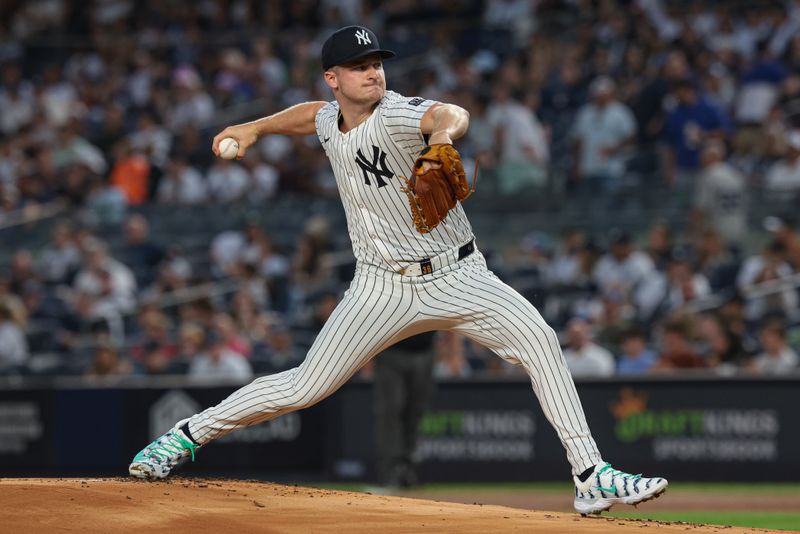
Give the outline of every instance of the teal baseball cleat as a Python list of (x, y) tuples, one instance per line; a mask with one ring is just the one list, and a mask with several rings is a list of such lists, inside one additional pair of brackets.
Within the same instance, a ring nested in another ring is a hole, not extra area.
[(633, 475), (612, 468), (610, 463), (601, 463), (596, 466), (593, 473), (584, 481), (574, 476), (576, 488), (575, 492), (574, 507), (577, 512), (583, 515), (598, 514), (609, 509), (615, 504), (624, 504), (635, 505), (658, 497), (666, 491), (668, 484), (667, 480), (659, 477), (645, 478), (638, 474)]
[(130, 475), (137, 478), (150, 480), (166, 478), (172, 470), (190, 457), (194, 462), (195, 450), (200, 447), (189, 439), (177, 425), (151, 443), (136, 455), (129, 467)]

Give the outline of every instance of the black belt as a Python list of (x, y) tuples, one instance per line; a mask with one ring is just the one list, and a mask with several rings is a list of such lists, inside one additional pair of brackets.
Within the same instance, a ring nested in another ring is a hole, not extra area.
[[(429, 258), (415, 262), (400, 271), (400, 274), (408, 276), (419, 276), (427, 274), (431, 274), (435, 270), (454, 263), (447, 258), (447, 252), (434, 258)], [(475, 247), (474, 238), (467, 243), (458, 248), (456, 262), (467, 257), (475, 251)], [(445, 263), (440, 262), (440, 258), (444, 259)], [(435, 267), (434, 262), (440, 264)]]

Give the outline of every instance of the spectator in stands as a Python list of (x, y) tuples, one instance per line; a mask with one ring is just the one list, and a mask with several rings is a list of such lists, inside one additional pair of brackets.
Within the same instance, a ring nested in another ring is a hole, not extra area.
[(151, 169), (147, 157), (139, 150), (131, 146), (130, 141), (126, 140), (121, 141), (114, 149), (116, 160), (112, 169), (109, 181), (123, 192), (129, 205), (138, 205), (143, 203), (149, 198), (150, 179)]
[(193, 359), (202, 351), (205, 341), (205, 331), (202, 326), (197, 323), (191, 322), (185, 322), (179, 327), (178, 338), (178, 353), (175, 360), (188, 367), (188, 366)]
[(171, 374), (170, 366), (178, 354), (178, 347), (173, 341), (170, 334), (170, 321), (163, 312), (154, 307), (146, 307), (139, 313), (138, 322), (140, 332), (131, 347), (130, 352), (133, 359), (142, 369), (146, 374)]
[(618, 190), (625, 173), (625, 152), (635, 139), (636, 131), (636, 124), (634, 116), (628, 107), (616, 99), (616, 83), (608, 76), (601, 76), (592, 81), (590, 88), (591, 101), (579, 109), (573, 127), (572, 135), (574, 151), (575, 175), (584, 193), (592, 203), (597, 203), (598, 195), (612, 193)]
[(214, 115), (214, 101), (204, 88), (203, 82), (198, 73), (192, 66), (182, 65), (173, 71), (172, 82), (175, 92), (176, 102), (169, 108), (166, 121), (172, 131), (178, 131), (189, 125), (201, 128), (208, 126)]
[(39, 280), (39, 275), (36, 270), (32, 252), (28, 249), (22, 249), (15, 252), (11, 258), (9, 284), (11, 292), (20, 296), (29, 282)]
[(693, 198), (694, 210), (692, 216), (692, 220), (696, 233), (705, 228), (712, 228), (728, 243), (740, 243), (746, 235), (748, 203), (745, 177), (731, 165), (725, 161), (726, 149), (724, 142), (717, 139), (710, 139), (704, 145), (700, 157), (702, 169), (697, 177), (696, 189)]
[(702, 314), (699, 321), (699, 332), (701, 339), (705, 346), (705, 352), (702, 357), (706, 362), (708, 367), (714, 369), (717, 373), (726, 375), (735, 373), (744, 362), (747, 356), (743, 346), (741, 337), (733, 331), (727, 330), (721, 319), (712, 314)]
[(248, 151), (242, 162), (251, 179), (251, 183), (249, 187), (248, 200), (251, 203), (261, 203), (273, 199), (277, 195), (280, 179), (278, 168), (264, 161), (257, 150)]
[(602, 293), (608, 293), (614, 291), (619, 291), (627, 298), (633, 289), (652, 274), (655, 268), (653, 262), (647, 254), (635, 249), (630, 234), (615, 227), (609, 233), (609, 252), (603, 255), (594, 267), (592, 277), (597, 286)]
[(85, 253), (81, 270), (77, 273), (72, 286), (75, 296), (72, 303), (73, 309), (82, 320), (91, 323), (102, 319), (107, 322), (116, 336), (122, 336), (122, 315), (133, 310), (136, 300), (136, 283), (133, 274), (129, 268), (108, 255), (105, 244), (93, 237), (85, 242)]
[(257, 304), (253, 297), (252, 293), (245, 288), (240, 288), (233, 296), (229, 306), (230, 312), (238, 330), (248, 337), (252, 338), (253, 331), (256, 327), (257, 322), (262, 309)]
[(222, 278), (234, 275), (238, 266), (238, 263), (247, 245), (245, 236), (242, 232), (235, 230), (225, 230), (215, 236), (212, 240), (209, 252), (211, 259), (211, 274), (216, 278)]
[(707, 229), (701, 233), (695, 246), (695, 251), (698, 271), (708, 279), (712, 292), (718, 292), (729, 289), (735, 286), (735, 281), (739, 268), (739, 261), (731, 252), (729, 247), (727, 247), (719, 233), (712, 229)]
[(765, 218), (763, 225), (765, 229), (773, 234), (776, 240), (783, 245), (785, 252), (785, 259), (794, 270), (796, 272), (800, 271), (800, 235), (796, 229), (797, 223), (797, 217), (790, 213), (779, 216), (772, 216)]
[(757, 43), (757, 57), (741, 75), (734, 116), (735, 120), (741, 125), (757, 125), (764, 121), (773, 105), (778, 100), (780, 86), (788, 75), (788, 70), (781, 60), (775, 57), (769, 46), (769, 39), (765, 38)]
[(487, 121), (494, 134), (496, 145), (500, 150), (498, 160), (499, 164), (498, 173), (500, 193), (512, 194), (529, 186), (540, 187), (545, 184), (546, 168), (550, 156), (548, 143), (545, 132), (533, 110), (512, 97), (511, 90), (504, 82), (496, 82), (492, 90), (492, 101), (487, 110)]
[(572, 376), (576, 378), (589, 377), (606, 377), (614, 374), (615, 364), (613, 355), (607, 350), (592, 341), (589, 324), (585, 320), (578, 318), (573, 318), (567, 325), (567, 344), (563, 353)]
[(11, 283), (10, 277), (4, 273), (0, 272), (0, 306), (6, 307), (13, 321), (21, 327), (25, 328), (28, 318), (28, 312), (21, 296), (25, 290), (38, 283), (34, 280), (30, 280), (26, 282), (21, 292), (15, 292)]
[(266, 319), (267, 326), (261, 340), (263, 353), (259, 356), (262, 361), (261, 372), (278, 372), (289, 369), (299, 364), (305, 356), (306, 352), (299, 346), (291, 329), (283, 321), (260, 314), (259, 321)]
[(769, 375), (782, 375), (799, 369), (800, 357), (788, 344), (786, 340), (786, 331), (785, 324), (780, 320), (772, 319), (765, 322), (760, 329), (759, 334), (762, 350), (747, 366), (748, 370), (755, 373)]
[(709, 282), (703, 274), (697, 272), (693, 269), (691, 253), (687, 247), (675, 247), (665, 272), (655, 271), (637, 288), (634, 297), (638, 310), (640, 320), (648, 322), (658, 318), (671, 316), (680, 311), (691, 301), (711, 295)]
[(658, 221), (650, 226), (647, 236), (647, 244), (645, 252), (649, 255), (657, 270), (665, 270), (672, 256), (673, 248), (673, 232), (665, 221)]
[(76, 272), (80, 265), (81, 259), (80, 251), (74, 242), (71, 228), (67, 222), (59, 222), (52, 228), (50, 236), (50, 242), (44, 249), (39, 257), (38, 270), (41, 274), (44, 281), (51, 285), (66, 284)]
[(177, 152), (170, 159), (166, 167), (166, 172), (159, 182), (156, 197), (157, 201), (162, 204), (189, 205), (202, 204), (207, 198), (206, 183), (201, 173), (194, 167), (189, 164), (184, 154)]
[(155, 302), (163, 298), (168, 294), (181, 289), (187, 288), (190, 284), (193, 272), (191, 263), (183, 256), (179, 246), (173, 244), (166, 252), (164, 258), (157, 268), (158, 273), (155, 282), (140, 292), (140, 302)]
[(0, 374), (14, 370), (25, 365), (29, 357), (27, 342), (22, 328), (14, 321), (10, 310), (7, 305), (0, 303)]
[(670, 371), (685, 369), (699, 369), (705, 367), (705, 363), (692, 346), (689, 337), (690, 326), (684, 318), (670, 320), (664, 325), (661, 343), (661, 351), (658, 360), (651, 370), (655, 372)]
[(128, 202), (124, 192), (115, 185), (106, 182), (102, 177), (95, 175), (88, 175), (86, 185), (87, 193), (84, 199), (84, 205), (82, 211), (82, 220), (85, 224), (97, 227), (117, 226), (122, 223), (127, 212)]
[(700, 162), (700, 149), (709, 138), (724, 139), (728, 125), (728, 120), (724, 113), (698, 92), (693, 81), (689, 79), (683, 79), (675, 82), (672, 90), (677, 103), (666, 115), (664, 126), (665, 151), (664, 156), (664, 174), (667, 185), (687, 193), (693, 187)]
[(634, 326), (625, 331), (622, 336), (622, 353), (617, 362), (616, 372), (620, 375), (640, 375), (647, 374), (655, 364), (658, 359), (658, 355), (652, 350), (647, 347), (647, 338), (642, 329)]
[(765, 191), (769, 200), (777, 201), (794, 199), (800, 191), (800, 130), (791, 130), (786, 137), (787, 150), (783, 158), (773, 163), (767, 172), (764, 181)]
[(63, 171), (77, 165), (83, 165), (94, 174), (102, 175), (107, 171), (108, 165), (105, 157), (100, 150), (81, 135), (77, 121), (70, 121), (59, 129), (53, 153), (53, 165), (57, 171)]
[(330, 223), (326, 217), (320, 215), (312, 217), (306, 222), (304, 231), (292, 260), (292, 276), (300, 291), (312, 292), (324, 286), (330, 278), (330, 267), (326, 257), (331, 248), (330, 237)]
[(618, 354), (621, 350), (622, 339), (625, 332), (631, 328), (631, 323), (637, 319), (635, 306), (620, 292), (605, 293), (599, 300), (597, 314), (586, 317), (590, 320), (595, 342), (603, 347), (613, 354)]
[(93, 380), (123, 377), (131, 374), (134, 368), (128, 360), (120, 356), (119, 352), (111, 345), (107, 344), (103, 344), (95, 349), (92, 360), (85, 374), (86, 377)]
[(22, 129), (33, 122), (37, 106), (35, 90), (33, 84), (23, 78), (20, 63), (13, 61), (9, 61), (2, 66), (2, 83), (0, 83), (0, 110), (4, 110), (0, 115), (0, 130), (4, 135), (12, 136)]
[(212, 330), (206, 337), (204, 350), (197, 354), (191, 361), (187, 375), (192, 379), (207, 381), (227, 381), (244, 382), (250, 380), (253, 374), (249, 362), (228, 347), (224, 339)]
[(138, 288), (146, 288), (155, 280), (158, 267), (166, 256), (164, 248), (150, 238), (149, 222), (142, 214), (132, 214), (125, 223), (125, 242), (119, 253), (120, 259), (133, 271)]
[(216, 334), (224, 343), (226, 348), (243, 357), (249, 357), (252, 351), (252, 347), (245, 337), (240, 333), (232, 317), (227, 313), (216, 313), (213, 319), (213, 330)]
[(794, 272), (792, 268), (785, 260), (786, 248), (780, 241), (774, 240), (762, 248), (760, 253), (752, 256), (745, 260), (738, 274), (736, 282), (737, 289), (743, 294), (747, 301), (745, 315), (748, 320), (758, 320), (770, 313), (775, 313), (787, 316), (792, 316), (798, 308), (798, 295), (796, 289), (792, 286), (777, 288), (764, 295), (754, 295), (764, 283), (790, 277)]
[(585, 274), (583, 270), (581, 252), (586, 245), (586, 234), (581, 228), (570, 228), (564, 232), (559, 246), (550, 264), (546, 278), (549, 285), (557, 287), (578, 287), (586, 284)]
[(219, 157), (209, 170), (207, 177), (207, 185), (209, 194), (214, 201), (223, 204), (236, 202), (242, 199), (250, 192), (252, 187), (251, 180), (251, 176), (247, 169), (240, 164), (234, 161), (224, 160)]
[[(670, 97), (671, 91), (677, 81), (690, 78), (691, 68), (683, 51), (674, 49), (667, 52), (665, 56), (659, 73), (655, 78), (646, 81), (646, 85), (639, 94), (634, 105), (634, 112), (638, 120), (640, 137), (643, 141), (648, 142), (657, 140), (663, 131), (665, 118), (664, 113), (667, 108), (665, 104)], [(637, 78), (641, 78), (641, 69), (635, 73)]]

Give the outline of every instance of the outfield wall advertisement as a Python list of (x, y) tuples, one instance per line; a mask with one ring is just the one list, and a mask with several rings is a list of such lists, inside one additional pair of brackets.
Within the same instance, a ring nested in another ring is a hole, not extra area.
[[(795, 480), (800, 468), (800, 457), (793, 453), (800, 438), (796, 409), (800, 404), (800, 381), (722, 381), (582, 382), (577, 386), (592, 432), (605, 459), (624, 469), (687, 480)], [(119, 389), (95, 388), (32, 389), (0, 388), (0, 475), (124, 474), (129, 459), (140, 447), (178, 421), (224, 398), (233, 388), (164, 387)], [(527, 382), (456, 383), (439, 384), (432, 403), (421, 422), (417, 456), (423, 481), (505, 481), (564, 480), (571, 470), (557, 436), (543, 414)], [(311, 479), (372, 480), (375, 460), (371, 384), (353, 381), (333, 396), (309, 410), (287, 414), (271, 422), (236, 431), (198, 452), (198, 462), (186, 469), (186, 473), (285, 478), (300, 474)]]

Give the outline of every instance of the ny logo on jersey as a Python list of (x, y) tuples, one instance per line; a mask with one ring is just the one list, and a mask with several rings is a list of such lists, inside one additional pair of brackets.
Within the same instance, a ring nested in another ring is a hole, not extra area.
[(369, 174), (373, 174), (377, 183), (377, 187), (383, 187), (388, 184), (382, 178), (393, 178), (393, 172), (388, 169), (386, 165), (386, 153), (382, 151), (379, 147), (373, 145), (372, 161), (370, 163), (358, 148), (356, 162), (362, 170), (366, 186), (372, 186), (371, 182), (369, 178)]
[(365, 29), (361, 29), (355, 31), (355, 36), (357, 40), (357, 44), (364, 45), (371, 44), (371, 40), (368, 33)]

